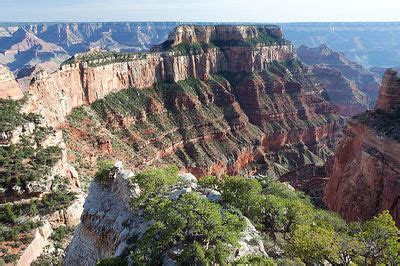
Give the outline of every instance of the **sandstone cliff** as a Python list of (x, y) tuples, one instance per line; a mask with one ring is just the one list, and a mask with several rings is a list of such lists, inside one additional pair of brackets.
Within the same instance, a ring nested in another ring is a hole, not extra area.
[(400, 105), (399, 98), (400, 85), (396, 71), (388, 70), (385, 74), (375, 111), (358, 115), (349, 121), (342, 138), (337, 146), (333, 168), (324, 196), (324, 200), (331, 209), (340, 213), (346, 220), (353, 221), (360, 219), (365, 220), (384, 210), (389, 210), (398, 224), (400, 223), (400, 185), (399, 181), (400, 175), (400, 166), (399, 109)]
[[(50, 74), (45, 73), (39, 74), (29, 89), (32, 99), (41, 104), (32, 104), (33, 107), (45, 106), (45, 108), (39, 111), (54, 125), (63, 123), (66, 115), (75, 107), (85, 104), (91, 103), (104, 97), (109, 93), (132, 87), (139, 88), (147, 88), (159, 81), (171, 81), (176, 82), (190, 77), (205, 80), (209, 74), (220, 72), (244, 72), (261, 71), (267, 68), (267, 64), (275, 60), (284, 61), (294, 58), (293, 47), (289, 44), (275, 44), (263, 45), (255, 49), (249, 46), (233, 45), (228, 44), (227, 48), (213, 47), (194, 53), (193, 52), (186, 54), (179, 51), (170, 51), (146, 54), (118, 54), (107, 52), (92, 51), (88, 54), (77, 55), (62, 66), (60, 71)], [(228, 32), (234, 38), (241, 33), (242, 27), (230, 27), (235, 30)], [(224, 26), (217, 26), (216, 28), (231, 28)], [(247, 38), (247, 34), (241, 38)], [(182, 28), (178, 27), (177, 32)]]
[[(292, 46), (285, 41), (276, 27), (227, 26), (205, 27), (182, 26), (169, 36), (169, 41), (155, 48), (160, 52), (145, 54), (119, 54), (94, 51), (76, 56), (64, 65), (61, 70), (53, 74), (37, 78), (30, 90), (33, 96), (44, 102), (41, 113), (56, 125), (66, 122), (64, 128), (71, 161), (75, 163), (78, 169), (88, 175), (93, 174), (93, 166), (98, 158), (109, 157), (121, 159), (132, 169), (141, 169), (147, 166), (174, 163), (198, 176), (229, 173), (267, 171), (272, 175), (278, 176), (299, 166), (310, 163), (323, 164), (324, 158), (331, 155), (332, 136), (337, 128), (337, 118), (333, 107), (321, 97), (321, 90), (306, 67), (294, 58)], [(91, 103), (90, 108), (86, 107), (76, 110), (65, 121), (65, 116), (75, 107)]]
[(0, 66), (0, 98), (7, 99), (12, 99), (17, 100), (22, 98), (23, 94), (20, 88), (14, 78), (13, 74), (5, 67), (1, 65)]

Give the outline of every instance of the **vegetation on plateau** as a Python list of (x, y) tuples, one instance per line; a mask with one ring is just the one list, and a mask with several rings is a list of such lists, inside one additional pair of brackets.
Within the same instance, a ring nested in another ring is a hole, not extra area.
[(115, 63), (127, 62), (136, 60), (145, 59), (147, 54), (141, 53), (127, 53), (112, 51), (89, 51), (89, 52), (78, 54), (63, 62), (61, 65), (68, 65), (82, 62), (87, 64), (92, 67), (110, 64)]
[[(210, 176), (202, 178), (199, 182), (197, 191), (212, 189), (221, 193), (221, 200), (217, 203), (201, 197), (200, 192), (189, 192), (174, 200), (168, 198), (169, 192), (180, 183), (177, 168), (171, 167), (158, 169), (151, 169), (132, 177), (132, 181), (138, 184), (143, 190), (142, 196), (132, 201), (132, 207), (142, 209), (152, 223), (143, 236), (133, 241), (130, 256), (135, 265), (149, 264), (153, 265), (161, 263), (166, 255), (171, 256), (181, 264), (195, 265), (226, 264), (231, 260), (230, 256), (239, 246), (238, 240), (246, 226), (246, 217), (252, 222), (261, 234), (268, 256), (248, 255), (235, 262), (235, 264), (260, 265), (321, 265), (326, 262), (336, 265), (368, 265), (373, 264), (398, 265), (400, 252), (399, 232), (391, 215), (386, 211), (365, 222), (347, 223), (335, 213), (314, 207), (309, 198), (301, 192), (289, 189), (287, 185), (266, 177), (225, 176), (221, 178)], [(126, 265), (126, 258), (121, 257), (102, 260), (99, 265)]]
[(11, 100), (4, 100), (0, 99), (0, 128), (6, 134), (10, 135), (12, 131), (19, 127), (25, 127), (30, 123), (34, 124), (32, 134), (21, 134), (19, 142), (15, 144), (3, 145), (0, 146), (0, 187), (6, 195), (13, 187), (18, 186), (24, 191), (28, 182), (40, 180), (45, 178), (50, 170), (61, 158), (61, 148), (57, 146), (42, 147), (41, 143), (47, 136), (53, 132), (53, 128), (41, 126), (40, 123), (42, 118), (38, 115), (34, 114), (24, 114), (20, 112), (22, 102)]
[[(64, 192), (68, 181), (51, 173), (51, 171), (61, 159), (62, 149), (58, 146), (52, 146), (44, 145), (44, 140), (54, 133), (53, 128), (42, 125), (41, 116), (34, 114), (25, 114), (20, 111), (23, 101), (5, 100), (0, 99), (0, 132), (3, 138), (0, 147), (0, 197), (2, 201), (0, 205), (0, 262), (10, 263), (18, 259), (20, 252), (32, 241), (34, 230), (42, 225), (40, 217), (68, 207), (75, 198), (75, 194), (71, 192)], [(41, 198), (37, 197), (41, 193)]]

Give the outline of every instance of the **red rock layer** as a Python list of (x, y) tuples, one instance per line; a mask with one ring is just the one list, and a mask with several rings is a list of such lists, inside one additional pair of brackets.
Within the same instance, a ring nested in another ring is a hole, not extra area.
[(325, 191), (324, 200), (331, 209), (341, 214), (345, 219), (352, 221), (369, 219), (383, 210), (389, 210), (396, 221), (397, 225), (400, 225), (400, 147), (398, 125), (398, 113), (400, 105), (400, 83), (396, 71), (388, 70), (385, 74), (384, 80), (380, 90), (376, 111), (362, 114), (349, 121), (342, 138), (337, 146), (333, 168)]
[[(245, 173), (250, 174), (272, 170), (277, 161), (282, 171), (289, 171), (307, 163), (321, 163), (322, 159), (329, 154), (330, 140), (337, 128), (337, 118), (331, 105), (322, 99), (311, 78), (300, 82), (304, 69), (299, 67), (272, 72), (255, 72), (235, 81), (227, 81), (223, 76), (213, 75), (206, 81), (191, 79), (176, 83), (161, 83), (144, 91), (130, 89), (105, 98), (94, 103), (91, 108), (95, 113), (79, 124), (69, 123), (65, 130), (70, 140), (68, 146), (72, 154), (91, 154), (89, 158), (71, 158), (72, 161), (87, 161), (90, 165), (99, 157), (110, 156), (120, 159), (132, 169), (140, 169), (150, 166), (174, 164), (198, 176)], [(105, 149), (98, 143), (117, 143), (122, 143), (111, 149)], [(135, 101), (132, 105), (122, 107), (124, 102)], [(99, 134), (102, 140), (98, 142)]]
[[(166, 51), (144, 54), (112, 55), (95, 51), (77, 56), (58, 71), (50, 75), (44, 73), (36, 78), (29, 88), (31, 102), (26, 109), (37, 110), (54, 126), (62, 126), (73, 108), (92, 103), (92, 117), (76, 125), (68, 123), (66, 130), (72, 140), (68, 143), (76, 156), (86, 155), (89, 165), (95, 165), (97, 157), (110, 156), (125, 160), (132, 170), (160, 164), (174, 163), (199, 175), (228, 173), (233, 174), (243, 170), (253, 173), (279, 160), (287, 171), (305, 163), (320, 160), (330, 151), (328, 146), (336, 127), (337, 117), (332, 106), (320, 96), (321, 89), (304, 66), (294, 58), (293, 47), (282, 39), (281, 30), (276, 27), (233, 26), (199, 27), (190, 26), (177, 28), (170, 36), (168, 43), (177, 45), (183, 42), (189, 45), (208, 41), (217, 42), (219, 46), (211, 45), (199, 52)], [(257, 44), (249, 43), (248, 39), (257, 39)], [(268, 36), (275, 42), (265, 43), (261, 41), (269, 41)], [(291, 158), (285, 160), (286, 152)]]
[[(184, 80), (190, 77), (206, 80), (209, 74), (220, 72), (243, 72), (260, 71), (266, 68), (267, 64), (274, 60), (283, 61), (293, 58), (293, 47), (289, 45), (280, 45), (276, 46), (266, 46), (255, 49), (248, 47), (235, 47), (226, 51), (222, 51), (218, 48), (210, 49), (203, 53), (196, 55), (182, 55), (172, 52), (147, 54), (135, 56), (126, 62), (115, 63), (109, 62), (96, 62), (99, 66), (90, 66), (85, 63), (78, 63), (70, 65), (64, 65), (61, 70), (49, 75), (45, 73), (38, 76), (28, 90), (35, 102), (41, 102), (40, 106), (45, 107), (38, 110), (54, 125), (63, 123), (66, 115), (75, 107), (90, 103), (103, 98), (110, 93), (131, 87), (140, 88), (147, 88), (159, 81), (177, 81)], [(33, 102), (32, 109), (39, 106)]]
[(341, 214), (346, 220), (351, 221), (364, 220), (369, 219), (378, 213), (384, 210), (389, 210), (398, 224), (400, 224), (400, 143), (392, 139), (383, 138), (378, 136), (375, 131), (355, 120), (350, 120), (342, 138), (336, 149), (335, 160), (331, 176), (325, 191), (324, 200), (329, 208)]

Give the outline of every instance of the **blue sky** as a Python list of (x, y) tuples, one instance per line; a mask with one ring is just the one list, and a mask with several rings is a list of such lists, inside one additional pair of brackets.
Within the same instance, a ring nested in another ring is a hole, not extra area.
[(290, 22), (313, 21), (400, 21), (400, 0), (272, 0), (159, 0), (114, 0), (110, 1), (102, 0), (0, 0), (0, 21), (122, 21), (209, 21), (216, 22), (221, 21), (230, 22), (234, 21), (241, 22)]

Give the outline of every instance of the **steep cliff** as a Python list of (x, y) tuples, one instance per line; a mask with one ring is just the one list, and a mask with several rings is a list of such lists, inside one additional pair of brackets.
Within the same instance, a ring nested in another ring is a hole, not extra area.
[(335, 154), (335, 159), (332, 172), (324, 196), (324, 200), (331, 209), (338, 212), (346, 219), (352, 221), (360, 219), (365, 220), (384, 210), (389, 210), (399, 226), (400, 220), (400, 175), (399, 110), (400, 106), (399, 97), (400, 85), (396, 71), (387, 70), (384, 77), (375, 111), (363, 113), (350, 120), (338, 145)]
[[(280, 30), (276, 27), (226, 26), (207, 27), (179, 26), (167, 42), (155, 48), (162, 51), (146, 54), (119, 54), (94, 51), (76, 56), (63, 66), (61, 71), (37, 79), (30, 88), (31, 95), (43, 102), (40, 112), (54, 124), (59, 126), (67, 122), (64, 127), (71, 159), (80, 171), (92, 173), (96, 159), (104, 157), (120, 158), (132, 169), (168, 163), (175, 163), (197, 175), (235, 173), (242, 171), (256, 172), (263, 169), (277, 175), (308, 163), (322, 164), (325, 157), (329, 156), (333, 133), (337, 127), (337, 117), (332, 106), (321, 97), (319, 88), (306, 67), (294, 59), (293, 48), (282, 37)], [(66, 122), (65, 117), (72, 109), (86, 103), (92, 105), (74, 111)]]
[(338, 113), (344, 116), (349, 117), (358, 113), (361, 113), (369, 108), (369, 97), (358, 89), (357, 85), (352, 81), (346, 78), (339, 70), (331, 68), (326, 66), (320, 65), (313, 65), (312, 70), (313, 74), (316, 79), (321, 82), (324, 87), (327, 96), (327, 100), (337, 107)]
[(374, 110), (381, 110), (387, 112), (399, 108), (400, 104), (400, 77), (398, 76), (398, 72), (390, 69), (385, 72), (381, 88), (379, 92), (379, 97), (376, 105)]
[[(40, 70), (30, 85), (26, 101), (6, 103), (18, 108), (13, 115), (5, 109), (1, 116), (10, 119), (3, 123), (7, 129), (2, 135), (4, 157), (14, 159), (5, 161), (6, 165), (0, 169), (9, 178), (2, 185), (2, 198), (11, 203), (12, 210), (24, 214), (29, 208), (36, 214), (34, 204), (43, 206), (42, 200), (60, 203), (39, 214), (41, 221), (50, 223), (52, 228), (65, 224), (70, 225), (68, 212), (72, 203), (74, 214), (79, 213), (79, 202), (74, 205), (76, 193), (81, 193), (79, 181), (91, 181), (97, 162), (105, 158), (121, 158), (131, 170), (143, 169), (151, 165), (175, 164), (183, 171), (191, 172), (197, 176), (265, 172), (277, 176), (307, 164), (323, 164), (325, 158), (331, 155), (332, 136), (337, 127), (338, 118), (332, 106), (321, 97), (321, 91), (308, 69), (295, 58), (292, 45), (284, 39), (279, 27), (269, 26), (214, 26), (204, 27), (186, 26), (178, 27), (162, 45), (155, 47), (152, 53), (124, 53), (106, 52), (95, 49), (87, 53), (78, 54), (63, 64), (60, 70), (50, 74)], [(48, 226), (37, 232), (37, 248), (31, 247), (20, 258), (25, 262), (37, 257), (49, 238)], [(69, 193), (60, 194), (58, 180), (67, 180)], [(8, 231), (15, 222), (10, 218), (6, 223)], [(81, 177), (78, 182), (75, 167)], [(15, 140), (15, 146), (8, 144)]]
[(327, 94), (331, 102), (338, 107), (340, 113), (347, 116), (351, 116), (366, 110), (375, 104), (378, 94), (378, 89), (380, 81), (378, 77), (372, 72), (360, 65), (347, 59), (344, 54), (334, 51), (325, 45), (313, 48), (302, 45), (297, 49), (297, 53), (300, 59), (307, 64), (313, 66), (313, 72), (316, 77), (326, 88)]
[[(191, 77), (205, 80), (210, 73), (225, 72), (242, 72), (261, 71), (267, 68), (267, 64), (275, 60), (284, 61), (293, 58), (293, 47), (289, 44), (285, 44), (283, 39), (277, 39), (282, 43), (278, 45), (262, 45), (255, 49), (249, 44), (225, 44), (220, 48), (211, 44), (204, 49), (189, 51), (173, 49), (163, 52), (144, 54), (121, 54), (110, 52), (103, 52), (96, 50), (83, 54), (78, 54), (63, 64), (61, 70), (49, 75), (44, 72), (38, 75), (29, 90), (34, 100), (39, 101), (49, 110), (43, 110), (43, 115), (54, 124), (62, 123), (65, 117), (74, 107), (93, 102), (104, 97), (109, 93), (132, 87), (139, 88), (147, 88), (159, 81), (180, 81)], [(234, 28), (230, 34), (234, 36), (241, 34), (241, 27), (218, 26), (219, 29)], [(242, 40), (257, 42), (258, 38), (249, 38), (242, 36)], [(253, 26), (253, 31), (257, 29)], [(178, 26), (177, 30), (182, 29)]]
[(17, 100), (22, 98), (23, 94), (14, 77), (12, 73), (4, 66), (0, 65), (0, 98), (7, 99), (12, 99)]

